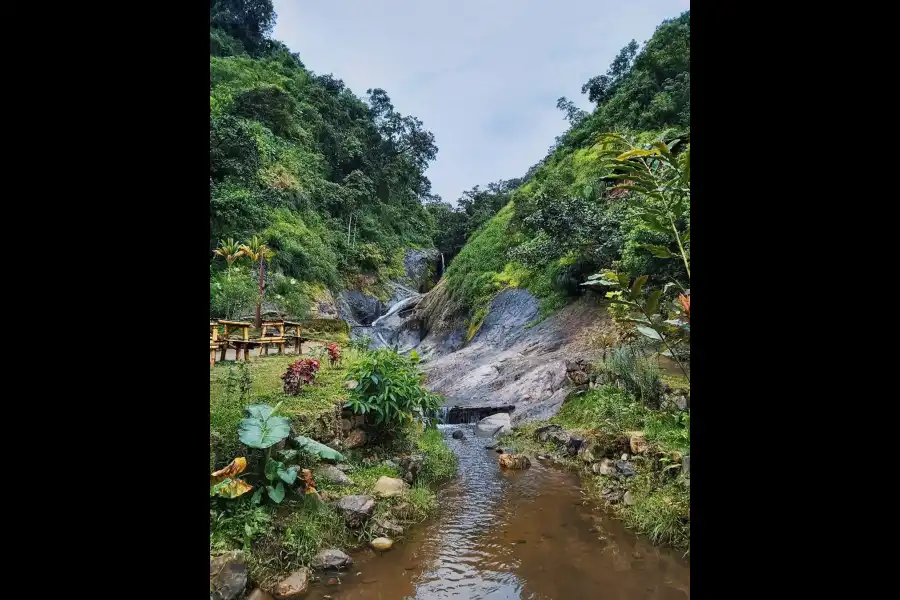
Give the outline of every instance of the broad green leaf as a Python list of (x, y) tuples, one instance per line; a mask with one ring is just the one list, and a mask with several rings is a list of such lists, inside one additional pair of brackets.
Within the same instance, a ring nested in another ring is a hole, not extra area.
[(293, 484), (296, 479), (297, 475), (297, 468), (292, 466), (292, 467), (278, 469), (277, 476), (285, 483), (289, 485)]
[(636, 278), (630, 290), (630, 297), (634, 300), (640, 297), (641, 290), (643, 286), (647, 281), (649, 276), (643, 275)]
[(660, 152), (658, 148), (654, 148), (646, 150), (640, 149), (636, 149), (625, 152), (616, 157), (616, 160), (623, 161), (638, 157), (643, 157), (659, 155)]
[(655, 330), (650, 327), (646, 326), (636, 326), (637, 331), (646, 337), (656, 340), (662, 340), (661, 335)]
[(290, 433), (290, 421), (286, 417), (274, 416), (270, 413), (267, 419), (254, 418), (252, 417), (243, 419), (240, 423), (238, 433), (240, 441), (250, 447), (263, 449), (271, 447), (286, 438)]
[(272, 407), (267, 404), (256, 404), (245, 407), (245, 410), (249, 418), (256, 418), (261, 420), (265, 420), (275, 413), (280, 406), (280, 402), (276, 407)]
[(258, 488), (251, 498), (253, 504), (258, 505), (261, 501), (263, 488)]
[(313, 439), (303, 436), (297, 436), (292, 439), (297, 443), (299, 448), (309, 453), (329, 460), (338, 461), (345, 461), (346, 459), (341, 453)]
[(646, 308), (648, 313), (652, 314), (656, 312), (658, 308), (659, 304), (660, 297), (662, 296), (662, 290), (655, 290), (649, 293)]
[(233, 479), (229, 478), (222, 481), (213, 486), (211, 491), (215, 495), (225, 498), (235, 498), (244, 494), (253, 489), (253, 486), (240, 479)]
[(624, 274), (618, 274), (616, 277), (619, 283), (622, 288), (627, 289), (629, 285), (629, 279), (628, 275), (623, 273)]
[(284, 469), (285, 465), (277, 460), (269, 459), (265, 465), (265, 475), (268, 480), (273, 481), (278, 477), (278, 471)]
[(281, 503), (285, 496), (285, 491), (284, 484), (280, 480), (275, 487), (271, 486), (267, 486), (266, 489), (268, 493), (269, 498), (276, 503)]
[(657, 258), (661, 258), (665, 259), (670, 258), (674, 255), (664, 246), (649, 244), (643, 244), (642, 246), (649, 251), (650, 251), (653, 256)]

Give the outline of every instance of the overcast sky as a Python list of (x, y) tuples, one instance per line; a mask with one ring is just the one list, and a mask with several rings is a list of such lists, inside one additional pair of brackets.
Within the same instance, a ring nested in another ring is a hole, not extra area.
[(617, 52), (633, 38), (643, 44), (663, 19), (675, 17), (688, 8), (690, 0), (381, 0), (273, 0), (278, 17), (273, 35), (299, 55), (305, 66), (318, 74), (332, 73), (362, 98), (368, 88), (384, 88), (398, 111), (418, 117), (435, 136), (439, 153), (427, 172), (433, 192), (454, 203), (464, 189), (498, 180), (518, 177), (541, 158), (566, 126), (563, 113), (556, 109), (556, 99), (564, 95), (586, 110), (592, 107), (579, 88), (592, 76), (604, 73)]

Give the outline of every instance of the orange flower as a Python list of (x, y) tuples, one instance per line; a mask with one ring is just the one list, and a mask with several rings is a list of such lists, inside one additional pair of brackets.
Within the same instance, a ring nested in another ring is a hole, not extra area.
[(690, 297), (683, 295), (679, 295), (678, 299), (680, 302), (686, 318), (689, 322), (690, 316)]

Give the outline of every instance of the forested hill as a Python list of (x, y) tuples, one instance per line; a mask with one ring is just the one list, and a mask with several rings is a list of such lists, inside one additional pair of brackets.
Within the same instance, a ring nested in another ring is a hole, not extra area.
[[(446, 270), (446, 292), (458, 311), (469, 315), (474, 331), (491, 298), (506, 287), (526, 287), (541, 300), (545, 314), (563, 305), (568, 299), (580, 293), (585, 276), (610, 267), (632, 276), (648, 274), (651, 282), (686, 281), (681, 262), (652, 256), (646, 245), (662, 246), (661, 256), (670, 240), (666, 231), (657, 231), (640, 217), (632, 203), (606, 179), (611, 173), (602, 157), (611, 150), (603, 141), (605, 133), (622, 132), (637, 148), (657, 140), (681, 140), (672, 147), (675, 154), (689, 148), (690, 126), (690, 11), (662, 23), (642, 48), (635, 40), (623, 47), (606, 72), (590, 79), (581, 89), (595, 106), (591, 113), (578, 109), (568, 98), (560, 98), (557, 105), (571, 123), (569, 129), (557, 139), (546, 156), (519, 180), (498, 182), (485, 190), (475, 189), (457, 210), (446, 204), (429, 203), (429, 209), (455, 228), (437, 234), (439, 248), (455, 252), (461, 238), (468, 241)], [(677, 225), (689, 229), (690, 211), (688, 203)]]
[[(313, 73), (284, 44), (269, 38), (276, 17), (271, 0), (214, 0), (210, 11), (210, 272), (212, 280), (224, 286), (225, 263), (212, 253), (221, 240), (232, 238), (238, 244), (257, 234), (274, 253), (269, 263), (282, 297), (292, 291), (282, 285), (286, 280), (333, 288), (374, 286), (401, 271), (403, 250), (410, 246), (433, 246), (434, 220), (421, 201), (430, 194), (430, 183), (423, 173), (438, 151), (433, 136), (417, 118), (397, 113), (384, 89), (370, 89), (365, 100), (355, 96), (337, 77)], [(295, 302), (309, 289), (297, 284)], [(228, 287), (249, 278), (228, 278)]]

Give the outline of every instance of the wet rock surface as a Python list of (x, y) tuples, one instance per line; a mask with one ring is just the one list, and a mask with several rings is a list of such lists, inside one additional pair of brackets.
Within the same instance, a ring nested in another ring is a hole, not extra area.
[(339, 549), (332, 548), (323, 550), (316, 554), (311, 561), (311, 566), (315, 569), (332, 569), (339, 570), (349, 567), (353, 562), (351, 557)]
[(300, 568), (279, 582), (273, 589), (273, 594), (276, 600), (296, 600), (304, 597), (309, 588), (309, 571), (305, 568)]
[(381, 476), (374, 485), (373, 492), (376, 497), (383, 498), (387, 498), (403, 494), (409, 489), (409, 485), (404, 480), (385, 476)]
[(336, 502), (335, 506), (343, 515), (347, 523), (352, 527), (358, 527), (370, 517), (374, 512), (376, 505), (375, 498), (367, 495), (349, 495), (341, 498)]
[(210, 593), (213, 600), (233, 600), (242, 596), (246, 587), (248, 579), (247, 568), (243, 552), (235, 551), (210, 559)]
[(341, 469), (333, 465), (327, 465), (316, 472), (316, 477), (342, 486), (349, 485), (353, 483), (350, 477), (345, 474)]

